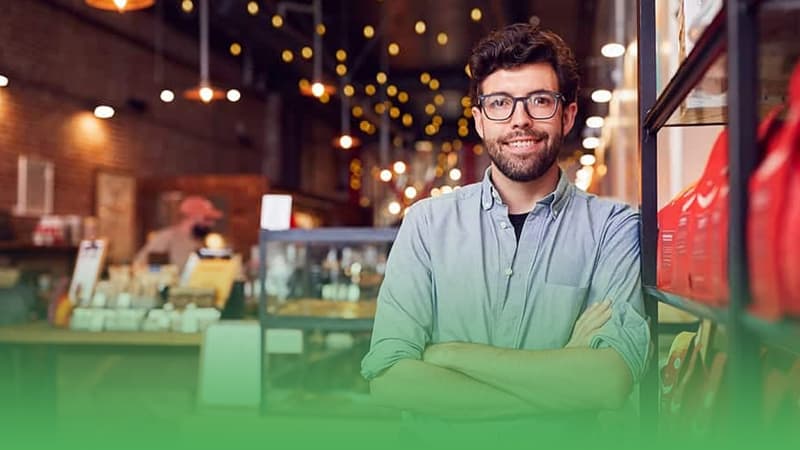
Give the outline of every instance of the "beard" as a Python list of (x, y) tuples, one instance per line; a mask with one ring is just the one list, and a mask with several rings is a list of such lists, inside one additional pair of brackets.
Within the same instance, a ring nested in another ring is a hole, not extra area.
[[(486, 148), (492, 162), (504, 176), (516, 182), (528, 182), (539, 178), (545, 174), (555, 162), (558, 156), (563, 138), (561, 131), (552, 137), (546, 132), (534, 129), (525, 129), (507, 134), (496, 139), (485, 141)], [(520, 137), (525, 137), (544, 142), (544, 149), (524, 156), (513, 155), (503, 151), (502, 143)]]

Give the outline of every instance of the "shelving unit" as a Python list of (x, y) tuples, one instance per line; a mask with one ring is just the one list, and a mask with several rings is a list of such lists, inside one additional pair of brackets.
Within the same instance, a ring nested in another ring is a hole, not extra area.
[[(642, 276), (647, 314), (653, 318), (658, 317), (658, 302), (664, 303), (705, 319), (726, 325), (729, 342), (728, 377), (731, 418), (735, 427), (757, 427), (754, 417), (761, 410), (759, 350), (762, 344), (777, 346), (800, 355), (800, 322), (787, 320), (776, 323), (764, 321), (746, 313), (750, 302), (746, 237), (746, 225), (749, 179), (757, 165), (758, 74), (759, 12), (772, 8), (800, 8), (800, 2), (789, 0), (727, 0), (719, 13), (709, 25), (663, 91), (657, 97), (656, 74), (656, 17), (655, 2), (639, 0), (638, 4), (639, 24), (638, 51), (640, 144), (641, 148)], [(729, 172), (730, 182), (729, 210), (728, 271), (730, 296), (728, 308), (716, 308), (656, 289), (657, 209), (657, 134), (714, 62), (726, 51), (727, 57), (728, 91)], [(657, 363), (657, 355), (653, 354), (642, 387), (641, 396), (643, 425), (645, 430), (654, 432), (657, 425), (659, 377)], [(652, 320), (651, 331), (654, 340), (659, 332), (658, 320)]]
[(266, 279), (267, 243), (272, 242), (290, 242), (307, 245), (317, 245), (321, 244), (338, 245), (393, 243), (398, 230), (394, 228), (319, 228), (310, 230), (296, 229), (280, 231), (261, 230), (259, 240), (259, 279), (260, 284), (259, 307), (259, 319), (261, 334), (261, 349), (260, 353), (261, 363), (261, 393), (260, 410), (263, 415), (268, 412), (267, 390), (268, 391), (269, 360), (267, 356), (266, 337), (268, 329), (292, 329), (304, 331), (347, 332), (367, 332), (372, 330), (373, 318), (356, 318), (324, 317), (293, 315), (280, 315), (268, 313), (268, 297), (266, 291)]

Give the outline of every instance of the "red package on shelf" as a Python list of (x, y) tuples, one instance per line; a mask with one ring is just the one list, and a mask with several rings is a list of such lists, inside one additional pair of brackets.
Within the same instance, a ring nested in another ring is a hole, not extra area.
[(690, 253), (688, 268), (689, 274), (689, 291), (691, 297), (713, 305), (721, 306), (727, 304), (728, 292), (727, 262), (728, 228), (728, 146), (727, 131), (722, 131), (715, 142), (702, 176), (695, 189), (696, 197), (692, 214), (695, 225), (691, 236)]
[(695, 200), (695, 186), (691, 185), (658, 212), (657, 279), (657, 287), (662, 290), (685, 296), (690, 296), (689, 287), (688, 267), (689, 251), (689, 238), (693, 224), (691, 211)]
[[(800, 215), (796, 205), (800, 200), (800, 186), (793, 193), (791, 186), (798, 184), (795, 161), (798, 161), (798, 136), (800, 129), (800, 99), (798, 95), (800, 79), (800, 70), (795, 69), (790, 90), (790, 107), (785, 124), (766, 141), (767, 155), (751, 178), (749, 186), (750, 196), (748, 218), (748, 251), (750, 283), (753, 300), (751, 307), (753, 313), (766, 319), (777, 320), (790, 310), (797, 314), (800, 295), (797, 290), (800, 286), (796, 268), (800, 258), (796, 253), (800, 248), (792, 231), (800, 227)], [(773, 111), (762, 128), (770, 126), (773, 130), (777, 129), (777, 111)]]
[(779, 267), (784, 285), (783, 300), (786, 313), (795, 316), (800, 316), (800, 242), (796, 235), (800, 227), (800, 63), (795, 68), (790, 85), (790, 110), (781, 137), (781, 144), (786, 147), (782, 150), (790, 153), (790, 160), (787, 164), (790, 178), (786, 194), (784, 216), (781, 227), (779, 247)]

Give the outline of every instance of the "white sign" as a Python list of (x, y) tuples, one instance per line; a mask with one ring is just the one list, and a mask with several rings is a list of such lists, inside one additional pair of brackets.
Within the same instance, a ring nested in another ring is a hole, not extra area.
[(93, 294), (105, 257), (107, 247), (105, 240), (85, 240), (80, 243), (79, 250), (69, 290), (69, 298), (75, 305), (88, 306), (93, 298)]
[(271, 195), (269, 194), (262, 197), (261, 212), (261, 218), (260, 225), (261, 229), (276, 230), (286, 230), (290, 228), (290, 224), (292, 203), (292, 197), (289, 195)]

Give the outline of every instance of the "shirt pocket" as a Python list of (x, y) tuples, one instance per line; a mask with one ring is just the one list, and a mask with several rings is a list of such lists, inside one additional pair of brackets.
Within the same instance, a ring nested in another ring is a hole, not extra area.
[(523, 348), (538, 349), (547, 349), (562, 348), (568, 341), (575, 323), (588, 295), (588, 287), (580, 287), (550, 283), (544, 283), (534, 288), (534, 302), (530, 321), (526, 338), (523, 342)]

